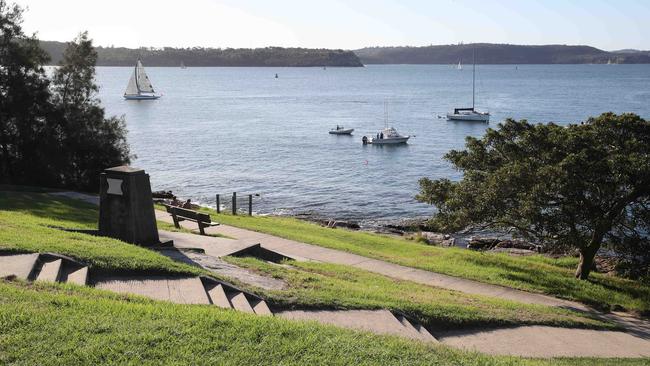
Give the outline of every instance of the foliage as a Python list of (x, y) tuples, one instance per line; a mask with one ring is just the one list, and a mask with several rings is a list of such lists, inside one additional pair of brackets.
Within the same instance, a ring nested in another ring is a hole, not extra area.
[(0, 1), (0, 183), (62, 187), (95, 192), (98, 186), (98, 173), (107, 167), (129, 163), (129, 149), (126, 143), (126, 132), (123, 118), (104, 118), (104, 111), (96, 97), (97, 87), (94, 83), (94, 67), (97, 56), (85, 32), (67, 45), (61, 65), (55, 72), (52, 80), (48, 79), (43, 66), (49, 59), (48, 54), (39, 48), (39, 41), (33, 36), (25, 36), (21, 27), (23, 10), (17, 5), (7, 5), (5, 0)]
[(25, 35), (21, 27), (23, 10), (16, 5), (8, 5), (5, 0), (0, 0), (0, 183), (16, 182), (20, 183), (33, 182), (49, 173), (48, 150), (35, 148), (48, 140), (48, 122), (46, 118), (51, 111), (51, 106), (48, 101), (50, 96), (47, 79), (42, 65), (48, 61), (48, 55), (40, 49), (36, 37)]
[(466, 150), (450, 152), (444, 157), (465, 175), (459, 183), (446, 179), (430, 180), (426, 177), (420, 180), (421, 191), (417, 199), (435, 205), (439, 211), (432, 219), (433, 226), (446, 231), (456, 230), (474, 224), (503, 228), (513, 228), (521, 235), (541, 243), (548, 247), (573, 247), (578, 249), (581, 259), (575, 276), (585, 280), (590, 272), (595, 254), (604, 242), (623, 248), (636, 248), (647, 244), (650, 225), (650, 123), (633, 114), (616, 115), (607, 113), (579, 125), (531, 124), (525, 121), (506, 120), (497, 130), (489, 129), (481, 140), (470, 136), (466, 140)]
[(107, 167), (123, 165), (130, 163), (129, 147), (126, 141), (126, 129), (124, 119), (115, 117), (105, 118), (104, 111), (96, 97), (98, 89), (94, 81), (97, 54), (85, 31), (67, 46), (59, 68), (55, 71), (52, 83), (54, 105), (61, 118), (58, 125), (60, 153), (58, 154), (61, 180), (60, 185), (69, 188), (90, 191), (97, 191), (99, 182), (98, 175)]

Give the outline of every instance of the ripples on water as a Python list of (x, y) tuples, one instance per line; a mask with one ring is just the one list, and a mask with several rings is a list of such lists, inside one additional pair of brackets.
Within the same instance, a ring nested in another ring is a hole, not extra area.
[[(459, 71), (444, 65), (408, 66), (404, 64), (353, 68), (146, 68), (154, 87), (165, 95), (158, 101), (124, 101), (122, 95), (132, 68), (99, 67), (97, 71), (101, 99), (109, 114), (126, 115), (132, 152), (138, 156), (133, 165), (143, 168), (150, 174), (154, 190), (173, 190), (177, 195), (213, 205), (216, 192), (230, 196), (231, 191), (262, 194), (255, 201), (255, 211), (262, 213), (312, 213), (318, 216), (357, 220), (367, 224), (431, 215), (433, 208), (415, 201), (419, 177), (460, 179), (460, 174), (441, 158), (448, 150), (463, 148), (465, 136), (481, 136), (488, 126), (476, 123), (448, 122), (437, 117), (456, 107), (468, 106), (471, 102), (471, 70)], [(489, 65), (478, 68), (478, 106), (489, 109), (492, 114), (491, 128), (506, 117), (540, 122), (554, 121), (561, 124), (579, 121), (606, 111), (633, 112), (650, 119), (650, 65)], [(406, 146), (363, 146), (360, 138), (365, 134), (375, 134), (384, 124), (384, 101), (388, 101), (389, 121), (400, 133), (415, 135)], [(333, 136), (326, 132), (337, 124), (355, 128), (354, 136)]]

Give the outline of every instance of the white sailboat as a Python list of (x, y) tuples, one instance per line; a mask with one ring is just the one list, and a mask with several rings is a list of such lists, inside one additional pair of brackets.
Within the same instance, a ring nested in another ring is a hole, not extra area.
[(124, 98), (128, 100), (154, 100), (160, 98), (160, 95), (156, 95), (152, 85), (145, 71), (140, 58), (138, 60), (131, 76), (124, 94)]
[(185, 69), (187, 68), (183, 61), (180, 62), (180, 67), (181, 69)]
[(462, 65), (462, 62), (459, 60), (458, 64), (456, 68), (458, 69), (456, 70), (461, 70), (463, 69)]
[(475, 54), (474, 52), (472, 83), (472, 108), (455, 108), (453, 113), (447, 113), (447, 119), (455, 121), (468, 121), (489, 122), (489, 118), (490, 116), (489, 112), (480, 112), (475, 109), (475, 81), (476, 69)]

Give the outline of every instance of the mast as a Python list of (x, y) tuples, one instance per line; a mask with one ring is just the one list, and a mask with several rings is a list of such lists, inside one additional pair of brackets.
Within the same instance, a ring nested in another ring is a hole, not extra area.
[(138, 82), (138, 64), (140, 63), (140, 59), (137, 60), (134, 70), (135, 79), (136, 87), (138, 91), (138, 94), (142, 94), (140, 92), (140, 88)]
[(475, 72), (476, 66), (475, 51), (475, 47), (473, 50), (473, 71), (472, 90), (472, 110), (474, 110), (475, 106)]

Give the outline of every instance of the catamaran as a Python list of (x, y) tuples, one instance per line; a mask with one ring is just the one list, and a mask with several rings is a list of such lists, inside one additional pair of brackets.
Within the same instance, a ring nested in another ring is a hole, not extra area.
[(124, 98), (128, 100), (154, 100), (160, 98), (160, 95), (156, 95), (152, 85), (145, 71), (140, 58), (138, 60), (131, 76), (124, 94)]
[(480, 112), (475, 109), (475, 79), (476, 71), (475, 52), (474, 55), (472, 82), (472, 108), (455, 108), (453, 113), (447, 113), (447, 119), (457, 121), (470, 121), (489, 122), (489, 118), (490, 116), (489, 112)]

